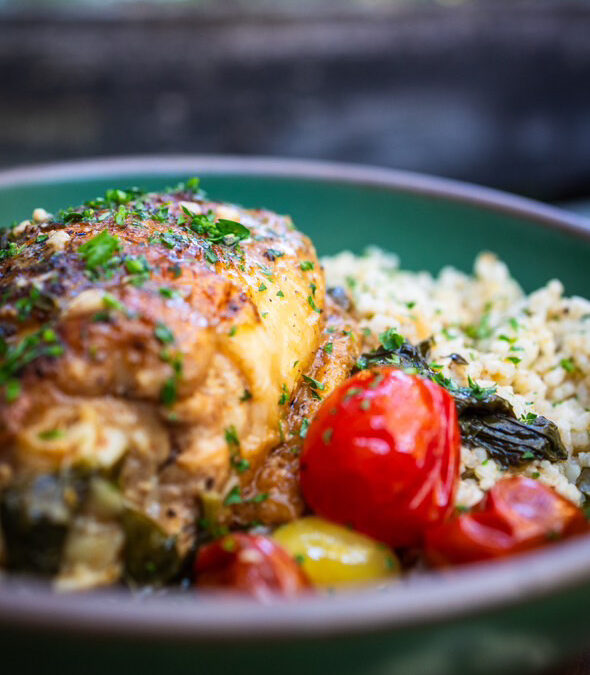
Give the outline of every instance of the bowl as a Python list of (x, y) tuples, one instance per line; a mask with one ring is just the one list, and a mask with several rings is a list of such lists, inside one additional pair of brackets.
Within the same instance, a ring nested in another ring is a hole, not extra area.
[[(576, 652), (588, 642), (590, 628), (585, 619), (590, 602), (590, 537), (585, 536), (500, 562), (411, 577), (388, 589), (372, 589), (263, 605), (239, 598), (213, 598), (190, 593), (136, 594), (114, 590), (78, 595), (56, 595), (38, 581), (0, 581), (0, 655), (12, 672), (87, 673), (279, 673), (286, 675), (306, 673), (436, 675), (534, 672)], [(514, 276), (528, 292), (555, 276), (563, 281), (567, 293), (590, 296), (587, 271), (590, 260), (590, 230), (585, 219), (538, 203), (483, 188), (431, 177), (373, 168), (277, 159), (183, 156), (91, 160), (16, 169), (0, 173), (0, 223), (26, 218), (37, 205), (52, 210), (102, 194), (107, 187), (136, 185), (153, 190), (195, 174), (211, 197), (292, 214), (297, 225), (312, 237), (321, 255), (348, 249), (358, 252), (374, 243), (398, 253), (405, 268), (437, 271), (448, 263), (468, 272), (478, 251), (493, 250), (508, 263)]]

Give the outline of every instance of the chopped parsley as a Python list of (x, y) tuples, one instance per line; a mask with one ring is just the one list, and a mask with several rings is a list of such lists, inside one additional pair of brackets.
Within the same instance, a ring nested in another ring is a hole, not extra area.
[(404, 343), (404, 339), (395, 329), (391, 328), (379, 335), (379, 339), (382, 344), (386, 349), (394, 351), (400, 348)]
[(214, 264), (219, 261), (219, 258), (213, 249), (209, 246), (204, 246), (203, 248), (204, 256), (205, 260), (210, 263)]
[(464, 327), (464, 333), (473, 340), (482, 340), (488, 338), (492, 335), (492, 329), (490, 325), (490, 317), (489, 312), (485, 312), (481, 317), (478, 323), (473, 325), (468, 325)]
[(150, 275), (151, 267), (144, 255), (136, 257), (130, 257), (126, 259), (124, 264), (126, 271), (130, 274), (129, 281), (136, 286), (141, 286), (149, 279)]
[(65, 432), (60, 429), (51, 429), (39, 433), (38, 436), (39, 439), (48, 441), (57, 439), (65, 437)]
[(0, 338), (0, 387), (3, 387), (6, 401), (11, 402), (17, 399), (21, 392), (21, 385), (17, 378), (25, 367), (30, 363), (42, 357), (58, 357), (64, 354), (64, 347), (59, 341), (57, 334), (53, 329), (47, 327), (28, 335), (15, 344), (9, 346), (4, 339)]
[(78, 255), (85, 261), (87, 270), (93, 272), (106, 267), (113, 261), (113, 257), (122, 249), (122, 245), (118, 237), (112, 235), (105, 229), (78, 248)]
[(225, 429), (225, 439), (230, 451), (231, 464), (238, 473), (243, 473), (249, 469), (251, 465), (249, 461), (241, 457), (240, 452), (240, 445), (239, 440), (235, 426), (233, 425)]
[(93, 209), (115, 208), (121, 205), (124, 205), (145, 194), (144, 191), (136, 187), (132, 187), (125, 189), (108, 189), (106, 192), (104, 197), (99, 197), (93, 200), (86, 201), (85, 205)]
[(180, 297), (180, 293), (176, 290), (168, 287), (162, 287), (160, 288), (159, 289), (159, 294), (165, 298), (168, 299), (173, 299), (179, 297)]
[(26, 246), (22, 245), (18, 245), (13, 242), (9, 242), (7, 247), (0, 250), (0, 260), (20, 255)]
[(220, 219), (215, 221), (214, 215), (211, 211), (207, 214), (194, 214), (187, 209), (184, 209), (184, 213), (192, 219), (189, 225), (190, 230), (199, 235), (207, 238), (210, 242), (222, 244), (230, 246), (250, 237), (250, 230), (239, 222), (226, 219)]
[(228, 506), (242, 504), (253, 504), (260, 503), (268, 499), (269, 494), (265, 493), (259, 494), (249, 499), (244, 499), (241, 494), (240, 486), (234, 486), (227, 495), (224, 500), (223, 505)]
[(325, 384), (320, 382), (317, 380), (313, 378), (306, 375), (303, 375), (303, 380), (309, 385), (312, 390), (317, 390), (321, 391), (325, 390)]
[(224, 433), (225, 437), (226, 443), (231, 446), (239, 446), (239, 440), (235, 426), (231, 425), (230, 427), (226, 428)]
[(108, 310), (112, 309), (123, 312), (127, 311), (122, 303), (116, 298), (109, 293), (105, 293), (102, 298), (103, 306)]
[(128, 215), (128, 210), (124, 205), (120, 205), (115, 215), (114, 220), (116, 224), (122, 227), (126, 224), (126, 219)]
[(314, 269), (314, 263), (311, 261), (304, 261), (300, 263), (300, 269), (303, 271), (309, 271)]
[(287, 387), (287, 386), (284, 382), (281, 389), (282, 392), (278, 402), (279, 405), (284, 405), (288, 402), (289, 398), (289, 393)]
[(576, 370), (576, 366), (572, 358), (565, 358), (560, 360), (560, 364), (563, 369), (567, 372), (570, 373), (574, 373)]
[(240, 486), (234, 486), (226, 496), (223, 502), (224, 506), (229, 506), (237, 504), (241, 504), (243, 501), (241, 494)]
[(175, 341), (175, 337), (173, 332), (162, 322), (158, 322), (154, 330), (154, 334), (157, 339), (163, 344), (170, 344)]
[(249, 400), (253, 398), (253, 396), (249, 389), (244, 389), (244, 391), (242, 395), (239, 400), (240, 402), (244, 402)]
[(300, 429), (299, 436), (304, 439), (307, 435), (310, 424), (310, 420), (306, 418), (305, 417), (302, 421)]
[(470, 393), (478, 400), (483, 400), (489, 396), (495, 393), (496, 387), (494, 386), (486, 388), (482, 387), (468, 376), (468, 384), (470, 389)]
[(330, 354), (334, 353), (333, 352), (333, 344), (332, 342), (328, 342), (328, 343), (324, 345), (323, 349), (325, 353)]
[(161, 390), (160, 395), (160, 399), (163, 404), (167, 406), (173, 405), (176, 401), (178, 396), (177, 389), (177, 376), (172, 376), (166, 380)]
[(520, 327), (518, 322), (516, 318), (512, 317), (509, 320), (509, 322), (514, 331), (517, 331), (519, 328)]
[(505, 359), (516, 365), (521, 362), (522, 359), (518, 357), (513, 356), (509, 356)]
[(310, 294), (307, 299), (308, 303), (312, 309), (314, 311), (318, 313), (319, 314), (321, 314), (323, 310), (317, 307), (315, 303), (314, 299)]

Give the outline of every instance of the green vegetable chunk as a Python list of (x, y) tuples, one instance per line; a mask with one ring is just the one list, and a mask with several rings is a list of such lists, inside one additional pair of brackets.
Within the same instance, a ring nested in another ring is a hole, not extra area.
[(128, 507), (122, 515), (121, 520), (126, 537), (124, 552), (124, 573), (127, 580), (140, 584), (155, 585), (163, 585), (175, 577), (180, 570), (181, 562), (177, 548), (175, 537), (167, 535), (157, 523), (144, 514)]
[(13, 570), (52, 576), (58, 572), (66, 537), (74, 517), (85, 498), (87, 487), (87, 480), (72, 473), (43, 475), (11, 486), (4, 490), (0, 499), (0, 521), (6, 546), (7, 567)]

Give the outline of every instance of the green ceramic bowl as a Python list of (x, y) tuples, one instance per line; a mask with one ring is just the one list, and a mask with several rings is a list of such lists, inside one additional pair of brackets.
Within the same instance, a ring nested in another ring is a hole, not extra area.
[[(215, 599), (190, 595), (134, 598), (125, 593), (109, 592), (77, 596), (57, 596), (30, 582), (0, 584), (0, 662), (7, 672), (86, 673), (282, 673), (441, 675), (534, 671), (580, 650), (590, 637), (590, 626), (586, 621), (590, 600), (590, 537), (585, 537), (503, 562), (410, 579), (387, 591), (372, 590), (264, 606), (238, 599)], [(469, 271), (475, 255), (482, 249), (493, 250), (508, 262), (514, 275), (528, 291), (556, 276), (563, 281), (568, 293), (589, 296), (590, 234), (583, 219), (539, 204), (485, 189), (442, 180), (384, 170), (283, 160), (191, 157), (146, 158), (88, 161), (0, 172), (0, 222), (26, 218), (35, 206), (57, 209), (101, 194), (107, 187), (137, 185), (153, 190), (197, 174), (212, 197), (292, 214), (297, 225), (311, 236), (322, 255), (349, 248), (357, 252), (372, 243), (398, 252), (405, 268), (437, 270), (448, 263)]]

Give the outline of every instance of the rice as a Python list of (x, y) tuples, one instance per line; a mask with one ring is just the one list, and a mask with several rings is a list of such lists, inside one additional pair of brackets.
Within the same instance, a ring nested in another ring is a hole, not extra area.
[[(436, 277), (426, 272), (411, 272), (400, 270), (398, 256), (370, 247), (362, 257), (346, 252), (323, 260), (328, 286), (343, 285), (350, 290), (364, 330), (366, 350), (376, 346), (378, 334), (391, 327), (413, 343), (434, 337), (430, 360), (442, 366), (441, 373), (466, 386), (469, 378), (484, 387), (495, 386), (498, 394), (510, 402), (518, 417), (531, 413), (542, 415), (555, 422), (568, 452), (568, 460), (556, 463), (534, 460), (521, 469), (505, 469), (481, 448), (462, 447), (461, 478), (457, 499), (458, 507), (470, 507), (478, 503), (498, 479), (510, 475), (523, 475), (540, 480), (577, 504), (585, 500), (583, 490), (590, 468), (590, 302), (580, 297), (564, 297), (562, 284), (556, 279), (529, 295), (524, 293), (503, 262), (490, 252), (477, 256), (472, 276), (447, 266)], [(456, 364), (449, 356), (454, 353), (461, 355), (469, 365)]]

